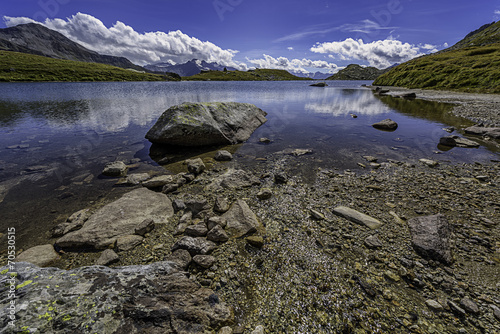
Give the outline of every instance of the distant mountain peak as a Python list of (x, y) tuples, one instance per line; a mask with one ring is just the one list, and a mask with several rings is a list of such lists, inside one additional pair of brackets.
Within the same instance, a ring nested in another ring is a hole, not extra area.
[(128, 68), (140, 71), (145, 71), (145, 69), (139, 66), (134, 64), (124, 57), (117, 57), (106, 55), (102, 55), (83, 46), (71, 40), (62, 34), (37, 23), (28, 23), (6, 28), (0, 30), (0, 50), (20, 52), (60, 59), (88, 62), (100, 63), (128, 69)]
[(193, 59), (184, 63), (172, 65), (165, 62), (147, 65), (144, 67), (148, 70), (154, 72), (169, 72), (176, 73), (181, 76), (186, 77), (192, 76), (200, 73), (203, 71), (221, 71), (225, 68), (230, 71), (236, 70), (235, 68), (224, 66), (214, 62), (209, 63), (204, 60)]

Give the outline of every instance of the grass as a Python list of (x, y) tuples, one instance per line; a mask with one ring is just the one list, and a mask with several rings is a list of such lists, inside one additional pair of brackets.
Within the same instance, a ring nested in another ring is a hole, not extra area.
[(454, 50), (447, 51), (417, 58), (400, 65), (394, 68), (379, 77), (374, 81), (374, 85), (407, 87), (412, 88), (437, 89), (479, 93), (500, 93), (500, 42), (482, 46), (475, 46)]
[(9, 51), (0, 51), (0, 81), (5, 82), (44, 82), (55, 81), (59, 82), (100, 81), (170, 81), (174, 79), (164, 75), (136, 72), (138, 71), (124, 69), (108, 65), (93, 63), (64, 60)]
[(256, 70), (242, 71), (209, 71), (188, 77), (183, 77), (182, 80), (193, 81), (279, 81), (302, 80), (311, 80), (308, 78), (304, 78), (295, 76), (284, 70), (270, 69), (254, 69)]

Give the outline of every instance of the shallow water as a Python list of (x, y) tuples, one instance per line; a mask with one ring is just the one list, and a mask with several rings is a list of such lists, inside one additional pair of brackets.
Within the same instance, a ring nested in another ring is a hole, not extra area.
[[(142, 83), (0, 83), (0, 210), (1, 216), (0, 233), (12, 226), (17, 227), (20, 246), (35, 244), (47, 237), (47, 230), (64, 216), (98, 201), (103, 196), (117, 196), (125, 190), (112, 187), (115, 181), (99, 177), (104, 165), (109, 161), (120, 160), (137, 164), (136, 171), (157, 165), (153, 158), (158, 159), (144, 135), (164, 110), (171, 106), (185, 102), (229, 101), (253, 103), (268, 113), (268, 122), (259, 128), (245, 144), (230, 148), (235, 154), (236, 162), (250, 168), (257, 166), (260, 160), (276, 158), (287, 149), (311, 149), (313, 153), (297, 159), (296, 171), (307, 179), (313, 175), (317, 167), (340, 168), (359, 168), (363, 155), (376, 156), (381, 162), (388, 159), (407, 160), (426, 158), (455, 162), (487, 161), (499, 157), (493, 148), (482, 146), (478, 149), (459, 149), (445, 150), (437, 145), (440, 137), (449, 134), (441, 128), (452, 126), (462, 129), (472, 123), (450, 115), (450, 105), (418, 100), (408, 101), (388, 97), (376, 98), (369, 89), (359, 87), (370, 82), (335, 81), (325, 88), (309, 87), (309, 82), (178, 82)], [(395, 132), (385, 132), (374, 129), (370, 124), (388, 118), (395, 120), (400, 125)], [(183, 151), (162, 152), (179, 160), (196, 153)], [(272, 140), (272, 144), (264, 145), (257, 141), (262, 136)]]

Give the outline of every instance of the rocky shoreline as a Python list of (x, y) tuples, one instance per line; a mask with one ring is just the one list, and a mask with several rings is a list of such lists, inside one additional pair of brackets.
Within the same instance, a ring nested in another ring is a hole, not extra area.
[[(251, 170), (243, 170), (234, 161), (219, 162), (207, 157), (202, 161), (187, 161), (184, 173), (163, 176), (163, 182), (154, 184), (150, 176), (142, 178), (131, 174), (121, 183), (130, 185), (132, 192), (150, 192), (167, 197), (173, 210), (162, 216), (171, 217), (162, 223), (146, 214), (139, 223), (144, 229), (123, 231), (128, 246), (115, 246), (113, 251), (60, 251), (52, 261), (58, 268), (73, 270), (39, 269), (23, 264), (18, 281), (20, 296), (26, 301), (41, 291), (29, 288), (38, 278), (40, 287), (46, 286), (47, 275), (84, 275), (92, 287), (86, 292), (120, 281), (120, 288), (134, 286), (135, 301), (127, 300), (127, 307), (118, 307), (124, 300), (109, 300), (121, 290), (101, 291), (108, 299), (96, 307), (90, 302), (81, 305), (99, 312), (86, 322), (76, 314), (66, 319), (65, 309), (76, 306), (51, 288), (40, 304), (60, 300), (59, 313), (43, 318), (46, 309), (20, 308), (18, 316), (33, 316), (28, 326), (63, 334), (70, 324), (76, 330), (84, 331), (83, 324), (101, 332), (112, 333), (125, 324), (130, 332), (165, 333), (182, 331), (224, 333), (304, 332), (367, 333), (381, 332), (402, 333), (494, 333), (500, 331), (500, 175), (500, 162), (454, 165), (443, 162), (387, 160), (382, 157), (359, 157), (360, 171), (319, 169), (313, 182), (305, 182), (293, 172), (303, 155), (274, 154)], [(443, 92), (415, 91), (419, 98), (461, 103), (452, 111), (491, 126), (500, 124), (500, 114), (490, 112), (498, 109), (499, 97), (487, 95), (474, 100), (468, 95)], [(158, 267), (167, 268), (180, 280), (179, 288), (160, 291), (169, 295), (173, 292), (194, 294), (201, 299), (190, 300), (204, 316), (190, 310), (176, 313), (163, 297), (151, 298), (158, 286), (164, 283), (155, 271)], [(63, 235), (79, 232), (91, 216), (84, 214), (83, 222), (78, 223), (78, 214), (58, 229), (56, 242)], [(138, 280), (121, 278), (122, 266), (140, 265), (135, 271), (148, 273)], [(418, 229), (418, 219), (425, 219), (441, 214), (436, 229)], [(370, 228), (349, 215), (351, 209), (378, 222)], [(420, 233), (425, 241), (437, 233), (439, 244), (422, 245), (415, 236)], [(101, 327), (111, 312), (115, 317), (114, 327)], [(101, 267), (78, 268), (97, 264), (109, 264), (112, 269)], [(164, 195), (146, 189), (163, 190)], [(214, 167), (205, 170), (203, 166), (209, 163)], [(185, 327), (174, 327), (181, 320)], [(104, 209), (89, 208), (92, 213)], [(62, 243), (64, 247), (80, 246)]]

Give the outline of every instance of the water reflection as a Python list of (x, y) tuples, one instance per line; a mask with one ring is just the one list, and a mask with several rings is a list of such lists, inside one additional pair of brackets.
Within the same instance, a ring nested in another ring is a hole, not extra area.
[(390, 111), (390, 107), (386, 104), (383, 103), (374, 96), (370, 90), (364, 89), (341, 89), (339, 94), (331, 95), (315, 102), (305, 104), (305, 109), (310, 112), (315, 113), (329, 115), (334, 117), (346, 115), (353, 113), (357, 115), (374, 115), (386, 113)]

